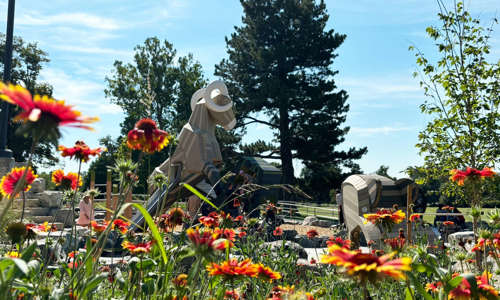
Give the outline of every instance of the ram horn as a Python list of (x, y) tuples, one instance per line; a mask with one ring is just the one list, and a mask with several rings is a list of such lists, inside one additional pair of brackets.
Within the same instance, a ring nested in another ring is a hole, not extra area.
[[(206, 102), (207, 108), (215, 112), (224, 112), (232, 108), (233, 103), (229, 96), (227, 88), (224, 82), (219, 80), (220, 81), (215, 81), (208, 85), (205, 89), (204, 94), (204, 98)], [(220, 97), (221, 94), (224, 97)]]

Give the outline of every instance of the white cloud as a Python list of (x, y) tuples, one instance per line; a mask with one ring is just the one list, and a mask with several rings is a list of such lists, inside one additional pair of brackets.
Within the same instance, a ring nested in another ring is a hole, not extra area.
[(85, 13), (64, 13), (52, 15), (42, 15), (33, 12), (24, 14), (17, 18), (16, 19), (16, 24), (21, 25), (36, 26), (65, 25), (82, 26), (94, 29), (105, 30), (115, 30), (120, 28), (120, 25), (115, 20)]
[(384, 126), (382, 127), (367, 127), (369, 128), (353, 127), (351, 128), (349, 133), (361, 136), (370, 136), (383, 135), (387, 135), (398, 132), (407, 131), (412, 131), (416, 129), (414, 127), (394, 126)]
[(120, 50), (116, 49), (109, 48), (95, 47), (85, 47), (69, 45), (56, 45), (51, 47), (60, 50), (72, 52), (77, 52), (91, 54), (103, 54), (116, 56), (120, 56), (129, 57), (133, 56), (133, 51)]
[[(398, 76), (386, 76), (381, 78), (380, 76), (360, 77), (354, 77), (338, 78), (338, 86), (346, 90), (349, 95), (349, 102), (355, 102), (358, 104), (362, 103), (366, 105), (384, 106), (386, 104), (381, 104), (380, 101), (383, 101), (387, 103), (388, 100), (403, 100), (414, 99), (422, 97), (423, 93), (417, 81), (412, 79), (410, 72), (409, 74)], [(378, 103), (374, 103), (373, 99), (379, 101)], [(390, 105), (395, 104), (391, 101)]]

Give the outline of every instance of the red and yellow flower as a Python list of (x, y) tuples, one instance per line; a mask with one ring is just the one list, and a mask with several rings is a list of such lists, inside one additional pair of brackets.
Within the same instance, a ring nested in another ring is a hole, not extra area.
[(125, 235), (128, 231), (128, 227), (130, 226), (130, 223), (121, 219), (117, 219), (113, 221), (112, 225), (112, 229), (117, 230), (121, 233)]
[(90, 156), (98, 156), (106, 149), (101, 148), (91, 149), (82, 141), (77, 141), (76, 143), (75, 141), (75, 146), (68, 148), (62, 145), (58, 145), (58, 150), (61, 151), (61, 156), (66, 157), (74, 158), (83, 162), (87, 162), (88, 161)]
[(395, 254), (395, 252), (380, 257), (370, 254), (366, 254), (359, 251), (353, 251), (346, 249), (334, 244), (328, 247), (328, 254), (321, 257), (321, 263), (337, 265), (344, 268), (346, 273), (351, 276), (356, 277), (361, 281), (367, 280), (373, 282), (385, 277), (389, 277), (398, 280), (403, 280), (406, 278), (405, 271), (410, 271), (411, 258), (405, 257), (390, 260)]
[(418, 214), (414, 213), (416, 214), (411, 214), (409, 220), (409, 221), (413, 223), (417, 221), (421, 220), (421, 216), (422, 215)]
[(335, 237), (331, 236), (328, 241), (326, 241), (327, 246), (332, 246), (330, 245), (336, 244), (341, 247), (343, 248), (350, 249), (351, 245), (351, 240), (348, 239), (344, 240), (340, 237)]
[(91, 226), (93, 230), (97, 233), (101, 233), (105, 231), (108, 226), (108, 224), (105, 220), (103, 223), (98, 223), (95, 221), (91, 221)]
[(383, 241), (389, 246), (390, 246), (393, 251), (401, 251), (404, 247), (406, 240), (405, 238), (397, 237), (394, 238), (386, 239)]
[(364, 214), (365, 222), (365, 224), (369, 222), (376, 224), (382, 223), (389, 222), (393, 224), (398, 224), (402, 222), (405, 218), (405, 213), (401, 210), (397, 210), (397, 211), (390, 209), (380, 209), (374, 214)]
[(82, 186), (83, 182), (81, 177), (79, 177), (77, 173), (71, 172), (65, 175), (63, 170), (59, 169), (59, 170), (54, 171), (51, 178), (52, 182), (56, 184), (56, 186), (60, 186), (64, 189), (68, 189), (77, 190), (77, 186)]
[(124, 241), (122, 244), (123, 249), (125, 249), (129, 251), (130, 253), (134, 254), (149, 253), (153, 244), (153, 241), (151, 241), (144, 243), (139, 243), (135, 244), (128, 241)]
[(0, 99), (9, 103), (20, 107), (23, 111), (13, 119), (25, 123), (31, 122), (35, 126), (45, 128), (56, 128), (59, 126), (69, 126), (92, 130), (87, 124), (98, 121), (98, 118), (87, 117), (83, 117), (79, 111), (74, 110), (72, 106), (66, 105), (64, 101), (59, 101), (46, 96), (35, 95), (33, 98), (29, 91), (19, 85), (5, 84), (0, 82)]
[(207, 266), (206, 269), (210, 276), (215, 276), (220, 275), (225, 277), (227, 279), (231, 279), (231, 278), (247, 276), (251, 277), (255, 277), (259, 274), (257, 265), (252, 263), (250, 259), (246, 259), (240, 262), (237, 259), (233, 258), (220, 264), (212, 263)]
[(147, 153), (153, 153), (161, 150), (170, 143), (172, 137), (166, 132), (157, 128), (156, 122), (147, 118), (145, 118), (140, 120), (135, 124), (135, 128), (129, 131), (127, 138), (127, 144), (129, 148), (136, 150), (140, 150)]
[(23, 177), (25, 173), (26, 173), (24, 185), (20, 190), (27, 191), (30, 189), (33, 182), (38, 176), (34, 174), (30, 166), (26, 172), (26, 167), (20, 167), (18, 168), (14, 168), (8, 173), (3, 177), (0, 183), (0, 194), (5, 197), (9, 196), (10, 197), (16, 197), (18, 193), (15, 195), (13, 195), (15, 191), (16, 186)]
[(257, 267), (258, 277), (266, 281), (272, 282), (270, 281), (275, 280), (276, 280), (281, 278), (281, 274), (278, 272), (276, 272), (260, 263), (256, 265)]
[(185, 213), (181, 208), (177, 207), (169, 210), (169, 211), (165, 216), (164, 221), (165, 219), (165, 225), (168, 227), (172, 228), (178, 225), (182, 225), (186, 215)]
[(464, 171), (458, 170), (459, 169), (454, 169), (450, 171), (450, 180), (457, 182), (458, 185), (464, 185), (465, 180), (474, 179), (481, 179), (494, 176), (496, 173), (490, 168), (486, 167), (481, 170), (479, 170), (474, 168), (466, 167), (468, 168)]
[(188, 275), (183, 273), (181, 274), (180, 274), (175, 278), (172, 281), (173, 284), (178, 287), (185, 287), (187, 284)]
[(5, 256), (5, 257), (12, 258), (18, 258), (20, 257), (20, 253), (16, 251), (10, 251), (6, 253)]

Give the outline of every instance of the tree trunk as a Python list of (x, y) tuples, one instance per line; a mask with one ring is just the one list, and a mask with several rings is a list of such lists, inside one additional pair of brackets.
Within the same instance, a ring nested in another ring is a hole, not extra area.
[(287, 184), (295, 184), (294, 170), (292, 160), (292, 152), (290, 144), (290, 138), (288, 109), (286, 104), (282, 104), (280, 107), (280, 152), (282, 164), (282, 172), (283, 174), (282, 183)]

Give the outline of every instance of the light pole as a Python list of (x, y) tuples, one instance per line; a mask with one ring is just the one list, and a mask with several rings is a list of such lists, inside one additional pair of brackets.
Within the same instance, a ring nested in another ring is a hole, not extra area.
[[(5, 54), (4, 57), (4, 66), (3, 79), (4, 83), (10, 82), (11, 78), (12, 57), (13, 39), (14, 12), (15, 10), (15, 0), (9, 0), (8, 5), (7, 27), (6, 32)], [(1, 111), (0, 128), (0, 158), (12, 158), (12, 151), (7, 148), (7, 135), (9, 112), (9, 105), (6, 101), (2, 101)]]

